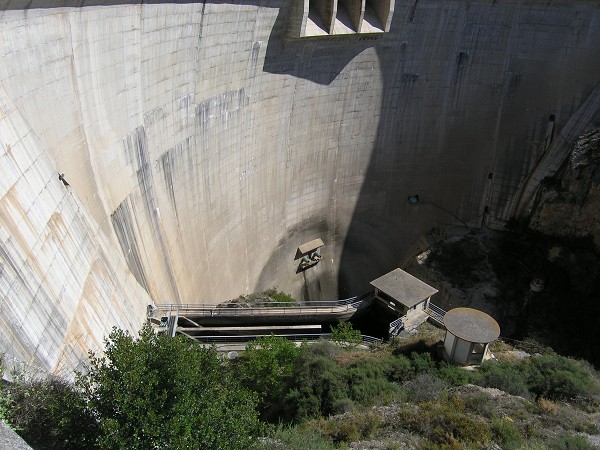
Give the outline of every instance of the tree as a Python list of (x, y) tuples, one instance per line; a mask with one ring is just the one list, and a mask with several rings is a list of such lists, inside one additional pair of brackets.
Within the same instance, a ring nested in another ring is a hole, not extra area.
[(39, 450), (52, 449), (89, 449), (94, 447), (98, 433), (97, 422), (85, 406), (85, 401), (82, 393), (69, 382), (58, 377), (50, 377), (43, 379), (31, 378), (21, 373), (16, 373), (11, 383), (3, 387), (0, 396), (2, 400), (2, 418), (8, 422), (27, 443)]
[(348, 348), (355, 347), (362, 342), (362, 336), (360, 330), (354, 330), (352, 324), (347, 321), (341, 321), (334, 327), (333, 325), (331, 328), (332, 340), (340, 345), (340, 346)]
[(238, 374), (243, 384), (261, 396), (260, 407), (261, 412), (266, 419), (272, 418), (273, 408), (280, 405), (285, 386), (286, 379), (291, 375), (296, 361), (300, 353), (300, 349), (293, 343), (284, 338), (271, 335), (262, 337), (248, 343), (238, 368)]
[(83, 390), (88, 400), (88, 408), (97, 418), (101, 434), (97, 445), (103, 449), (145, 449), (154, 448), (177, 449), (189, 448), (204, 449), (248, 449), (261, 428), (256, 409), (257, 399), (256, 395), (238, 385), (234, 379), (226, 374), (216, 350), (204, 348), (188, 339), (179, 336), (171, 338), (164, 334), (156, 334), (146, 325), (135, 340), (128, 332), (114, 329), (105, 342), (106, 348), (105, 357), (90, 355), (91, 364), (88, 372), (78, 376), (78, 384)]

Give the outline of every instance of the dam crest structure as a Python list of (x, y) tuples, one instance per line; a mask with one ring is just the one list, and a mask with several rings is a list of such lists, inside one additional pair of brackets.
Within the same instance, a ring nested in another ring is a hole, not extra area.
[[(7, 361), (66, 376), (86, 360), (88, 350), (102, 351), (104, 338), (114, 326), (136, 333), (145, 320), (147, 305), (220, 303), (244, 294), (276, 288), (306, 302), (350, 297), (367, 291), (369, 281), (400, 265), (419, 236), (439, 223), (500, 227), (526, 206), (538, 183), (559, 167), (573, 138), (600, 122), (600, 7), (593, 0), (414, 0), (376, 1), (288, 0), (172, 1), (110, 0), (10, 0), (0, 4), (0, 217), (0, 349)], [(298, 271), (297, 247), (321, 238), (319, 264)]]

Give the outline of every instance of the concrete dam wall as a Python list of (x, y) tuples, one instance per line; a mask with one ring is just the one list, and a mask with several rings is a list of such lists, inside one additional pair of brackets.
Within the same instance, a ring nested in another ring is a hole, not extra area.
[[(315, 300), (343, 298), (366, 291), (369, 281), (397, 266), (420, 234), (438, 223), (499, 226), (511, 216), (521, 187), (563, 125), (578, 113), (583, 126), (600, 122), (598, 105), (587, 100), (600, 81), (600, 8), (594, 0), (395, 0), (388, 32), (290, 38), (299, 25), (294, 11), (306, 4), (297, 0), (163, 1), (11, 0), (0, 3), (0, 109), (1, 319), (0, 351), (27, 364), (58, 372), (71, 370), (90, 348), (98, 350), (112, 325), (135, 331), (143, 321), (148, 303), (215, 303), (274, 286), (299, 298)], [(324, 243), (321, 262), (307, 270), (298, 272), (297, 247), (319, 237)], [(420, 196), (416, 206), (406, 202), (410, 195)], [(57, 178), (63, 172), (68, 187)]]

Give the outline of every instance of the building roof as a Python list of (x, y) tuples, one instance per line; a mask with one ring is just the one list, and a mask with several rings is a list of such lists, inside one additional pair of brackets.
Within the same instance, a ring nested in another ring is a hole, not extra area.
[(398, 268), (370, 282), (370, 284), (400, 303), (410, 308), (423, 301), (439, 291), (406, 272)]
[(317, 238), (307, 243), (300, 245), (297, 250), (297, 253), (302, 254), (310, 253), (311, 252), (323, 246), (324, 242), (319, 238)]
[(444, 317), (444, 325), (449, 332), (459, 338), (469, 342), (478, 343), (488, 343), (493, 341), (499, 337), (500, 331), (498, 323), (489, 315), (481, 311), (475, 309), (462, 307), (453, 309), (447, 312)]

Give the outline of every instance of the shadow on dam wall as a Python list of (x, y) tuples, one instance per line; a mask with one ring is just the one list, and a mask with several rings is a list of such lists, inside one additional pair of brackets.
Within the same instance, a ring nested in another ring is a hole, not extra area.
[[(269, 40), (263, 71), (290, 75), (328, 86), (355, 57), (368, 48), (375, 49), (378, 57), (382, 100), (371, 156), (365, 170), (359, 195), (347, 225), (332, 224), (321, 218), (318, 226), (308, 223), (300, 224), (284, 239), (291, 239), (302, 231), (330, 229), (336, 235), (346, 235), (338, 251), (338, 265), (316, 270), (311, 284), (304, 274), (302, 296), (306, 299), (323, 299), (324, 291), (331, 296), (331, 289), (323, 289), (321, 281), (337, 276), (337, 298), (345, 298), (368, 291), (370, 281), (400, 265), (417, 238), (437, 225), (447, 223), (477, 227), (488, 225), (498, 227), (511, 218), (520, 188), (549, 148), (548, 124), (556, 120), (557, 128), (550, 133), (559, 133), (561, 128), (585, 101), (598, 80), (600, 61), (594, 53), (600, 46), (600, 26), (597, 7), (585, 0), (568, 4), (510, 1), (445, 2), (443, 8), (434, 0), (396, 2), (391, 32), (367, 37), (358, 35), (309, 40), (284, 38), (289, 4), (281, 7)], [(258, 286), (266, 287), (262, 280), (274, 279), (265, 275), (281, 264), (276, 250), (264, 269)], [(408, 204), (407, 197), (417, 194), (421, 198), (417, 205)]]
[[(549, 118), (558, 122), (558, 131), (585, 101), (598, 79), (600, 60), (594, 53), (600, 46), (600, 26), (597, 7), (585, 1), (570, 5), (547, 2), (447, 2), (448, 9), (435, 7), (436, 1), (397, 2), (391, 32), (376, 43), (383, 83), (381, 116), (371, 157), (343, 245), (338, 271), (339, 299), (367, 291), (370, 281), (400, 265), (410, 247), (420, 235), (437, 225), (447, 223), (477, 227), (489, 224), (500, 226), (509, 219), (518, 189), (545, 153)], [(407, 197), (419, 194), (417, 205), (408, 204)], [(433, 36), (419, 35), (419, 30), (429, 30)], [(391, 36), (400, 41), (392, 44)], [(574, 66), (578, 73), (574, 80)]]

